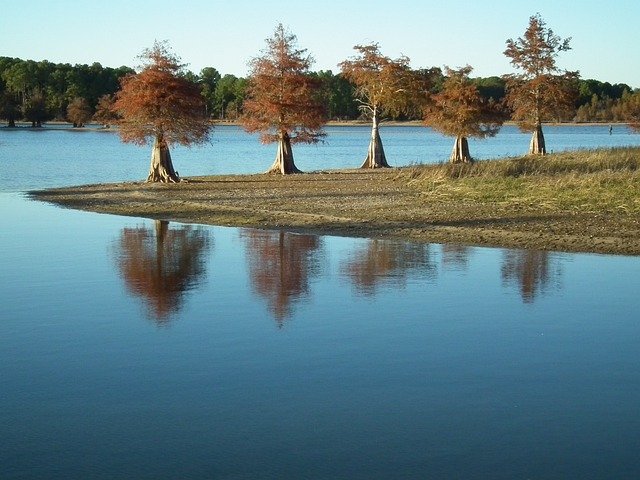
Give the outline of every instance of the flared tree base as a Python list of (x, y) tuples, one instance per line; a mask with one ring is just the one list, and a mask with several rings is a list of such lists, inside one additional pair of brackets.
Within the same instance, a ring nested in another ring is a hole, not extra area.
[(149, 174), (146, 181), (150, 183), (156, 182), (165, 183), (177, 183), (181, 182), (178, 172), (174, 170), (169, 150), (166, 145), (160, 145), (156, 139), (153, 147), (151, 163)]
[(387, 162), (381, 138), (378, 129), (374, 127), (366, 159), (360, 168), (364, 169), (387, 168), (391, 168)]
[(449, 160), (450, 163), (472, 163), (473, 161), (469, 151), (468, 141), (466, 137), (457, 137), (454, 146), (452, 153)]
[(535, 155), (546, 155), (546, 150), (545, 141), (541, 126), (537, 126), (534, 130), (532, 136), (530, 144), (530, 148), (529, 153)]
[(289, 136), (285, 134), (278, 139), (278, 149), (275, 161), (269, 170), (267, 170), (266, 174), (291, 174), (302, 173), (295, 165)]

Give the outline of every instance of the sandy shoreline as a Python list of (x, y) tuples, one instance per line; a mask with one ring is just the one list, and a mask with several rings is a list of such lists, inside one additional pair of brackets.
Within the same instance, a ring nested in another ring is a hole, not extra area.
[(30, 193), (31, 197), (66, 207), (102, 213), (222, 226), (252, 227), (341, 236), (402, 239), (430, 243), (454, 243), (467, 245), (610, 254), (640, 255), (640, 226), (637, 216), (623, 212), (602, 214), (577, 211), (548, 211), (537, 205), (520, 205), (440, 200), (426, 195), (411, 186), (409, 168), (376, 171), (350, 170), (310, 173), (289, 176), (235, 175), (196, 177), (178, 185), (150, 184), (139, 182), (82, 186), (49, 190)]

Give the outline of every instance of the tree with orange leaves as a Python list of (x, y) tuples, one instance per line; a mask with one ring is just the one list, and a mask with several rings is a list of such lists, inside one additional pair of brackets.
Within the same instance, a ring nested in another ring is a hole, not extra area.
[(291, 174), (301, 172), (295, 165), (291, 145), (297, 143), (318, 143), (325, 135), (323, 129), (326, 119), (325, 108), (320, 99), (320, 84), (310, 73), (309, 69), (313, 63), (313, 58), (306, 53), (306, 49), (297, 49), (297, 37), (286, 30), (280, 23), (276, 29), (274, 35), (266, 40), (267, 47), (260, 56), (250, 61), (250, 74), (248, 80), (247, 97), (243, 105), (244, 114), (241, 120), (246, 130), (251, 133), (260, 132), (262, 144), (278, 142), (278, 149), (275, 161), (267, 173)]
[(409, 59), (404, 56), (395, 60), (383, 55), (377, 42), (369, 45), (357, 45), (353, 47), (359, 54), (339, 64), (343, 76), (356, 86), (355, 96), (360, 105), (361, 111), (372, 120), (372, 134), (367, 156), (361, 168), (376, 168), (389, 167), (379, 132), (379, 125), (385, 114), (398, 114), (410, 108), (410, 98), (415, 89), (412, 84), (416, 77), (409, 67)]
[(542, 129), (542, 121), (556, 119), (564, 112), (573, 110), (577, 92), (578, 72), (561, 70), (556, 64), (556, 58), (559, 52), (570, 50), (570, 38), (562, 39), (547, 27), (539, 13), (530, 18), (529, 25), (523, 37), (507, 40), (504, 55), (511, 59), (511, 64), (520, 70), (520, 73), (507, 76), (506, 91), (506, 103), (511, 108), (513, 120), (518, 121), (521, 130), (533, 130), (529, 153), (543, 155), (547, 152)]
[(121, 90), (117, 93), (112, 109), (121, 119), (118, 123), (120, 137), (124, 142), (145, 145), (153, 138), (153, 149), (150, 169), (147, 182), (179, 183), (180, 178), (172, 163), (169, 148), (177, 144), (187, 146), (204, 143), (208, 140), (211, 128), (205, 117), (205, 100), (197, 86), (183, 77), (184, 66), (178, 57), (169, 51), (168, 43), (155, 41), (153, 48), (144, 50), (140, 57), (143, 63), (140, 73), (127, 75), (121, 79)]
[(478, 89), (468, 77), (473, 67), (468, 66), (455, 70), (447, 68), (441, 91), (428, 99), (424, 111), (424, 123), (445, 135), (457, 138), (450, 158), (451, 163), (469, 162), (473, 161), (469, 151), (468, 137), (484, 138), (496, 135), (503, 122), (498, 106), (494, 102), (485, 101)]

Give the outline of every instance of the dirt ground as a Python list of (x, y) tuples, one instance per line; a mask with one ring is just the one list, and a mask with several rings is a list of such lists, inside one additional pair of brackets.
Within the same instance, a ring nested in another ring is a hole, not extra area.
[(640, 225), (638, 217), (624, 212), (599, 214), (571, 211), (551, 213), (535, 206), (441, 200), (425, 195), (411, 185), (407, 172), (401, 168), (369, 171), (353, 170), (310, 173), (287, 176), (253, 175), (234, 175), (191, 178), (180, 184), (149, 184), (141, 182), (94, 185), (33, 192), (32, 197), (66, 207), (103, 213), (223, 226), (243, 226), (343, 236), (404, 239), (413, 241), (563, 251), (634, 255), (640, 255)]

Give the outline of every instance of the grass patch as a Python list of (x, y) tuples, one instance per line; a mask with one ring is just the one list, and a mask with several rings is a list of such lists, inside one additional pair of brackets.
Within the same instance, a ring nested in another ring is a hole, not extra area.
[(500, 160), (479, 161), (472, 164), (443, 164), (412, 167), (408, 175), (410, 184), (424, 195), (437, 199), (457, 201), (503, 204), (555, 211), (614, 212), (640, 213), (640, 147), (620, 148), (558, 153), (544, 156), (529, 156)]

